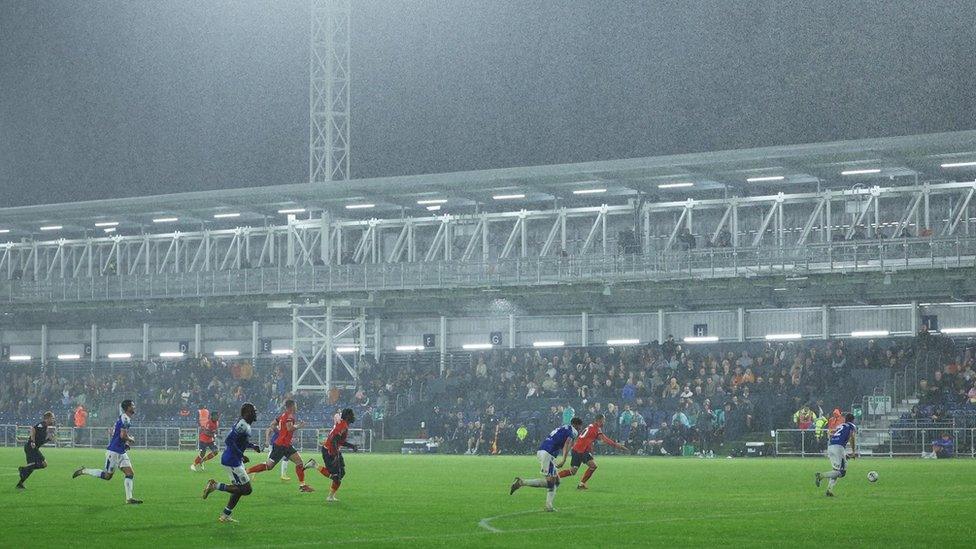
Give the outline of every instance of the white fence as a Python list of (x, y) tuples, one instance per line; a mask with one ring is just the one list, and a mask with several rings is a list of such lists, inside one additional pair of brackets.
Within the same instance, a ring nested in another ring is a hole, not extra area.
[[(131, 427), (128, 432), (135, 438), (135, 443), (130, 446), (136, 449), (166, 449), (170, 450), (187, 449), (195, 450), (198, 446), (198, 429), (194, 427), (183, 428), (177, 427)], [(76, 428), (63, 427), (57, 430), (56, 440), (48, 443), (44, 448), (59, 447), (104, 448), (108, 445), (111, 435), (111, 428), (101, 427)], [(330, 429), (300, 429), (294, 432), (293, 446), (303, 452), (316, 451)], [(30, 426), (22, 426), (6, 424), (0, 426), (0, 446), (22, 446), (29, 435)], [(371, 452), (374, 435), (373, 430), (349, 429), (348, 441), (357, 445), (361, 451)], [(253, 442), (264, 447), (268, 446), (264, 428), (254, 428)], [(229, 430), (221, 428), (216, 439), (220, 447)]]
[[(950, 433), (954, 442), (954, 452), (956, 457), (976, 457), (976, 429), (938, 426), (924, 427), (876, 429), (859, 428), (856, 437), (859, 454), (863, 457), (888, 457), (911, 456), (919, 457), (923, 453), (931, 452), (932, 442), (940, 438), (942, 433)], [(780, 429), (775, 431), (774, 438), (775, 455), (808, 457), (824, 455), (829, 436), (825, 433), (821, 438), (816, 437), (814, 430)]]

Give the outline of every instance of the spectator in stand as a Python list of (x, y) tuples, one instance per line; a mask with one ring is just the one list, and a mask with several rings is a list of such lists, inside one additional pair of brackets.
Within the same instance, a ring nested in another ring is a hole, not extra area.
[(940, 438), (932, 442), (931, 453), (927, 454), (923, 453), (922, 458), (940, 459), (951, 458), (954, 454), (954, 442), (949, 433), (943, 432)]

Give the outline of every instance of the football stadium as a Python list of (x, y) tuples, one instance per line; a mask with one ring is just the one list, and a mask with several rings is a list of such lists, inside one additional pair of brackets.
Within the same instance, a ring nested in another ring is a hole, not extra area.
[(0, 546), (293, 547), (334, 545), (467, 547), (628, 546), (969, 547), (976, 447), (976, 117), (971, 86), (976, 17), (967, 3), (898, 1), (879, 4), (592, 2), (546, 4), (322, 0), (199, 3), (177, 0), (155, 3), (0, 2), (0, 458)]

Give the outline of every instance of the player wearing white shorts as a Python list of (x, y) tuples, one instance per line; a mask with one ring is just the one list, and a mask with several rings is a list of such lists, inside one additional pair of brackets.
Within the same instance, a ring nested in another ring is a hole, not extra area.
[(250, 449), (261, 452), (260, 447), (250, 442), (251, 426), (257, 418), (257, 411), (252, 403), (244, 403), (241, 409), (241, 417), (227, 436), (225, 440), (225, 447), (221, 459), (222, 464), (228, 472), (232, 484), (218, 483), (211, 478), (208, 482), (203, 493), (204, 500), (214, 491), (223, 491), (230, 494), (230, 498), (218, 520), (222, 522), (238, 522), (230, 516), (240, 498), (252, 494), (252, 488), (249, 476), (243, 464), (249, 461), (244, 454), (245, 450)]
[(127, 504), (140, 504), (144, 502), (133, 498), (134, 472), (127, 452), (130, 444), (136, 441), (128, 432), (131, 425), (131, 419), (135, 412), (135, 407), (132, 400), (127, 399), (120, 404), (120, 414), (115, 424), (111, 440), (107, 448), (104, 469), (80, 468), (73, 472), (72, 478), (86, 475), (105, 480), (110, 480), (117, 469), (121, 469), (125, 476), (124, 483), (125, 495)]
[(815, 473), (815, 484), (819, 488), (823, 478), (829, 479), (826, 496), (833, 497), (833, 490), (838, 479), (846, 476), (847, 456), (846, 448), (849, 442), (852, 452), (850, 456), (852, 460), (857, 457), (856, 448), (856, 433), (857, 429), (853, 422), (855, 418), (853, 414), (849, 413), (845, 417), (845, 422), (837, 427), (831, 435), (826, 454), (832, 465), (832, 470), (827, 473)]
[[(553, 506), (555, 491), (559, 484), (558, 469), (564, 465), (573, 442), (582, 426), (582, 420), (578, 418), (573, 418), (570, 424), (559, 427), (553, 430), (541, 444), (537, 454), (540, 464), (540, 471), (544, 478), (526, 479), (516, 478), (510, 487), (510, 495), (523, 486), (546, 488), (547, 492), (545, 511), (555, 511)], [(562, 455), (558, 463), (554, 462), (560, 451)]]

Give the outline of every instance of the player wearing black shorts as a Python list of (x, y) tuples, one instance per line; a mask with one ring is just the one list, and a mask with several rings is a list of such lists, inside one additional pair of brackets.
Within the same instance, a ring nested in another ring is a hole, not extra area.
[(34, 470), (46, 468), (47, 464), (45, 458), (40, 450), (43, 445), (54, 438), (54, 430), (49, 428), (55, 425), (55, 417), (53, 412), (49, 411), (43, 415), (42, 420), (31, 427), (29, 438), (25, 444), (24, 449), (26, 456), (27, 465), (19, 468), (19, 481), (16, 486), (17, 489), (25, 489), (24, 483)]
[(341, 412), (339, 421), (337, 421), (323, 443), (321, 449), (324, 465), (318, 468), (321, 474), (332, 479), (331, 489), (326, 501), (331, 502), (338, 501), (335, 496), (345, 475), (345, 462), (341, 451), (342, 447), (350, 448), (353, 452), (357, 451), (356, 445), (347, 441), (349, 425), (356, 421), (353, 409), (347, 408)]

